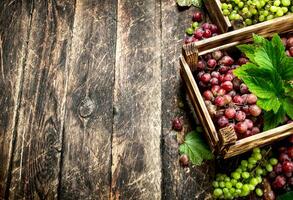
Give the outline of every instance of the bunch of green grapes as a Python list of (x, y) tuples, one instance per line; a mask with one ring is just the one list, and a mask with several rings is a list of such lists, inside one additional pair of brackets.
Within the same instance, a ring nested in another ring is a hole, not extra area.
[(221, 4), (222, 10), (224, 15), (228, 17), (232, 22), (236, 21), (242, 23), (247, 26), (275, 18), (280, 17), (288, 13), (293, 12), (293, 0), (221, 0)]
[(268, 161), (264, 158), (266, 153), (265, 152), (261, 152), (259, 148), (254, 148), (251, 156), (246, 160), (242, 160), (241, 163), (235, 171), (231, 173), (230, 177), (224, 174), (217, 174), (216, 179), (213, 183), (214, 190), (213, 191), (213, 197), (217, 199), (217, 198), (222, 199), (233, 199), (239, 197), (243, 197), (248, 196), (251, 192), (255, 191), (258, 196), (262, 196), (263, 192), (261, 188), (257, 186), (262, 182), (263, 178), (262, 177), (273, 170), (273, 166), (279, 162), (276, 158), (272, 158)]

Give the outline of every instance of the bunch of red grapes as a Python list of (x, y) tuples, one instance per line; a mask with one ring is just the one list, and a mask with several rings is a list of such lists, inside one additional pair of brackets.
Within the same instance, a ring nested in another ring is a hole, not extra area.
[(293, 179), (292, 175), (293, 171), (293, 159), (293, 136), (289, 136), (289, 140), (286, 140), (286, 143), (282, 145), (282, 146), (278, 148), (278, 164), (274, 166), (273, 171), (268, 174), (268, 177), (271, 183), (272, 187), (276, 192), (292, 190), (293, 188)]
[(219, 129), (231, 125), (237, 134), (238, 139), (247, 137), (259, 133), (262, 127), (262, 123), (261, 110), (256, 104), (257, 98), (254, 94), (250, 93), (248, 87), (239, 79), (233, 74), (233, 69), (235, 69), (241, 65), (246, 63), (248, 59), (244, 57), (241, 57), (236, 61), (225, 52), (220, 51), (216, 51), (211, 54), (207, 54), (197, 62), (197, 73), (196, 78), (205, 101), (205, 103), (212, 118), (216, 125)]
[(184, 41), (186, 45), (187, 44), (193, 42), (194, 42), (205, 39), (206, 38), (210, 38), (210, 37), (218, 35), (218, 27), (214, 24), (208, 23), (198, 24), (203, 20), (202, 13), (198, 11), (194, 13), (192, 18), (193, 22), (191, 26), (192, 27), (187, 28), (186, 31), (186, 36)]

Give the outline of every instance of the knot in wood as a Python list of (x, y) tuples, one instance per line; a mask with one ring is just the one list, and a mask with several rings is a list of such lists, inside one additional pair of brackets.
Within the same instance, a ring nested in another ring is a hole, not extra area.
[(95, 106), (93, 101), (88, 97), (86, 97), (86, 98), (82, 100), (79, 106), (79, 115), (84, 118), (86, 118), (90, 116), (94, 110), (94, 108)]

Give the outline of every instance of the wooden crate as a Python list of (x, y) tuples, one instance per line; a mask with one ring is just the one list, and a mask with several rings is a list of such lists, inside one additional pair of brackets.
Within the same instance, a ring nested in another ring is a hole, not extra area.
[[(209, 14), (210, 18), (214, 24), (216, 24), (222, 33), (225, 33), (229, 31), (236, 30), (237, 28), (229, 19), (227, 16), (224, 16), (221, 7), (221, 1), (219, 0), (205, 0), (204, 3), (207, 10)], [(263, 22), (250, 26), (255, 26), (259, 24), (266, 23), (268, 22), (266, 21), (267, 22)], [(282, 20), (283, 19), (284, 21), (286, 16), (285, 16), (281, 17), (278, 17)]]
[(240, 140), (236, 140), (236, 135), (233, 129), (224, 128), (217, 130), (208, 111), (196, 82), (193, 76), (192, 72), (195, 68), (199, 55), (203, 55), (218, 49), (226, 49), (235, 48), (235, 46), (242, 43), (246, 43), (252, 40), (252, 32), (267, 37), (271, 37), (275, 32), (282, 33), (293, 32), (293, 16), (289, 17), (287, 15), (286, 19), (287, 19), (286, 23), (278, 21), (278, 19), (272, 21), (268, 27), (263, 27), (260, 23), (258, 27), (253, 28), (249, 27), (244, 28), (240, 31), (234, 31), (202, 41), (187, 45), (183, 48), (184, 56), (180, 56), (181, 72), (181, 76), (184, 81), (187, 88), (188, 95), (195, 111), (205, 130), (205, 135), (213, 152), (217, 155), (227, 158), (243, 153), (255, 147), (260, 147), (281, 139), (289, 135), (293, 134), (293, 123), (281, 126)]

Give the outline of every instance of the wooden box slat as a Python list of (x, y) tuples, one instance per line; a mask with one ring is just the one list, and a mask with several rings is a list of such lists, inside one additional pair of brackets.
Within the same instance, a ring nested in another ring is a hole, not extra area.
[[(204, 127), (206, 133), (206, 137), (209, 143), (211, 148), (215, 154), (221, 155), (224, 158), (228, 158), (243, 153), (252, 149), (252, 148), (259, 147), (266, 145), (290, 135), (293, 134), (293, 124), (283, 125), (273, 129), (243, 139), (237, 140), (234, 144), (224, 145), (221, 143), (220, 138), (219, 131), (217, 131), (205, 104), (196, 82), (192, 74), (192, 70), (195, 70), (196, 63), (190, 63), (182, 56), (180, 57), (181, 71), (181, 75), (187, 87), (187, 92), (189, 96), (196, 113)], [(270, 37), (275, 33), (283, 34), (286, 33), (293, 32), (293, 14), (281, 18), (277, 18), (273, 20), (247, 27), (227, 33), (202, 41), (196, 42), (189, 48), (188, 61), (194, 62), (198, 60), (198, 56), (212, 52), (217, 49), (227, 49), (236, 46), (236, 45), (246, 43), (252, 41), (252, 35), (253, 33), (261, 35), (265, 37)]]

